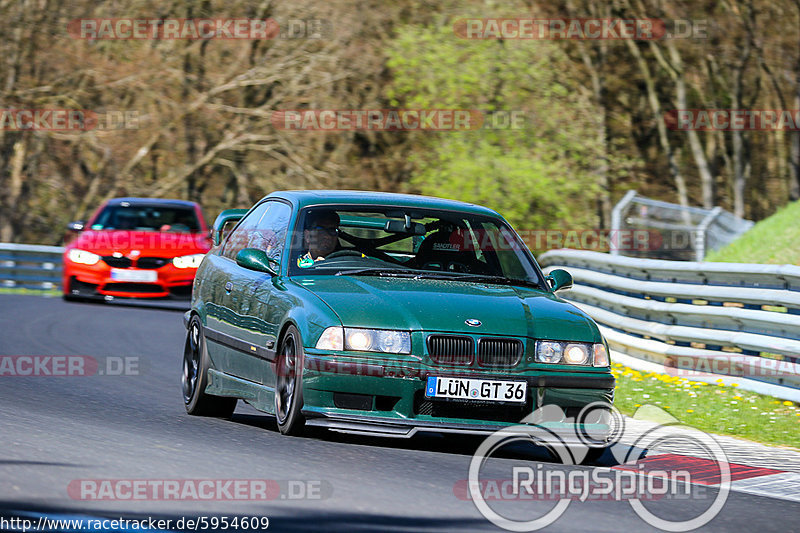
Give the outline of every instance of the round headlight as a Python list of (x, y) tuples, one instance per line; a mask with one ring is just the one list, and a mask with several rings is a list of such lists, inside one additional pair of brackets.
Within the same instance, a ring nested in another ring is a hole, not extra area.
[(566, 346), (564, 353), (564, 359), (567, 364), (583, 364), (587, 363), (589, 354), (587, 346), (580, 344), (570, 344)]
[(536, 358), (536, 362), (543, 363), (557, 363), (562, 359), (563, 348), (561, 343), (544, 341), (537, 344)]
[(396, 353), (401, 350), (402, 339), (400, 332), (392, 331), (384, 332), (379, 336), (378, 349), (383, 352)]
[(350, 330), (347, 335), (347, 348), (356, 351), (365, 351), (370, 349), (372, 345), (372, 336), (363, 330)]

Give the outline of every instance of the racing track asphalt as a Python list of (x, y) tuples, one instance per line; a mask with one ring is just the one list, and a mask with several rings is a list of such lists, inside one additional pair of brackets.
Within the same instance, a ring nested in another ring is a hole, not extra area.
[[(67, 303), (58, 298), (0, 294), (0, 355), (73, 355), (138, 358), (139, 376), (39, 377), (0, 376), (0, 516), (18, 516), (20, 512), (75, 514), (115, 517), (267, 516), (272, 531), (453, 531), (499, 530), (480, 515), (472, 503), (455, 497), (454, 486), (466, 478), (471, 454), (479, 442), (473, 438), (424, 436), (402, 441), (318, 432), (298, 439), (279, 435), (273, 418), (240, 403), (232, 421), (188, 417), (183, 408), (179, 380), (184, 333), (180, 311), (152, 306)], [(85, 479), (242, 479), (305, 480), (322, 489), (322, 499), (276, 499), (269, 501), (89, 501), (72, 498), (67, 489), (71, 481)], [(732, 492), (723, 510), (703, 531), (787, 531), (800, 523), (800, 505), (794, 502)], [(575, 502), (547, 531), (608, 532), (653, 530), (623, 501)], [(691, 517), (705, 510), (716, 489), (705, 489), (706, 499), (648, 501), (647, 508), (666, 518)], [(508, 477), (509, 461), (552, 466), (543, 453), (524, 449), (515, 456), (493, 460), (486, 469), (487, 477)], [(534, 518), (552, 508), (553, 502), (504, 503), (516, 516)]]

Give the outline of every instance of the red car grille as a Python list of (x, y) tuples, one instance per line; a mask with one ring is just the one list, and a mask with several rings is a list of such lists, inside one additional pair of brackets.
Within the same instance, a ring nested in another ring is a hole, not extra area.
[(163, 267), (172, 260), (170, 258), (154, 257), (141, 257), (136, 260), (134, 265), (134, 261), (127, 257), (102, 256), (104, 262), (113, 268), (130, 268), (135, 266), (141, 269), (157, 269)]
[(170, 262), (171, 258), (151, 257), (142, 257), (137, 260), (136, 265), (138, 268), (145, 269), (155, 269), (160, 268)]
[(103, 256), (102, 260), (112, 268), (128, 268), (132, 266), (132, 260), (126, 257)]

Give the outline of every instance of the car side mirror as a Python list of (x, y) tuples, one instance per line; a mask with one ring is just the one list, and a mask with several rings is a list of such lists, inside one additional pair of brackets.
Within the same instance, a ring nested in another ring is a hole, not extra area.
[(214, 246), (218, 246), (222, 240), (223, 229), (228, 222), (237, 221), (244, 217), (248, 210), (246, 209), (228, 209), (221, 212), (214, 221), (211, 232), (212, 240)]
[(256, 271), (267, 273), (274, 277), (278, 275), (279, 262), (271, 258), (262, 250), (251, 248), (246, 248), (239, 251), (236, 256), (236, 263), (241, 267)]
[(74, 221), (67, 224), (67, 230), (72, 231), (79, 232), (84, 230), (85, 226), (85, 221), (81, 220), (77, 221)]
[(551, 271), (549, 275), (545, 278), (551, 286), (552, 291), (555, 292), (559, 290), (572, 288), (573, 284), (573, 279), (570, 273), (562, 269), (556, 269)]

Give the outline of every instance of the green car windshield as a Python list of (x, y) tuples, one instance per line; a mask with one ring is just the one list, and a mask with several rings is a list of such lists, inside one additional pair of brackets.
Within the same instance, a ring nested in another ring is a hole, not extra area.
[(547, 289), (540, 272), (523, 242), (501, 219), (462, 212), (390, 207), (337, 207), (309, 207), (301, 211), (290, 254), (290, 275), (351, 275), (445, 279), (527, 285)]

